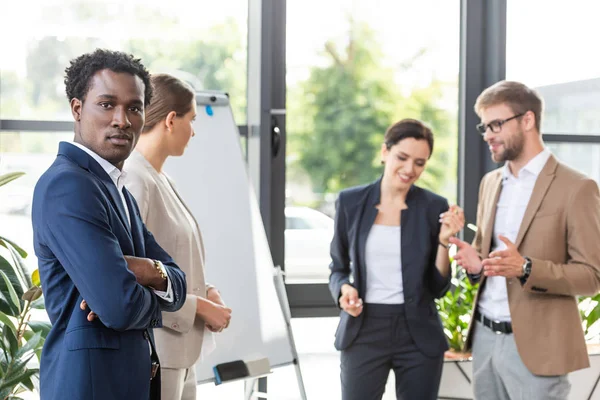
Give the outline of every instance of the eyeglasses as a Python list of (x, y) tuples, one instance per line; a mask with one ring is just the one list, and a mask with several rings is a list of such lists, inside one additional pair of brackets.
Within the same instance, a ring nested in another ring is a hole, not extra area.
[(478, 132), (482, 135), (484, 135), (488, 128), (494, 133), (498, 133), (501, 131), (503, 124), (504, 124), (509, 121), (515, 119), (524, 115), (526, 113), (523, 113), (519, 114), (503, 120), (496, 120), (489, 122), (491, 123), (485, 124), (481, 123), (476, 126)]

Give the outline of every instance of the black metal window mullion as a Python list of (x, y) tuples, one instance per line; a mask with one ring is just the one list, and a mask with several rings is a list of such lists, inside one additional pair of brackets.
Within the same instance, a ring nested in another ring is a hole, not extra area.
[[(30, 120), (8, 119), (0, 120), (0, 131), (4, 132), (8, 131), (27, 132), (73, 132), (73, 122), (69, 121), (43, 120)], [(238, 125), (240, 136), (244, 137), (248, 137), (248, 129), (247, 125)]]
[(567, 134), (544, 134), (543, 137), (544, 141), (548, 143), (600, 143), (600, 134), (596, 135), (589, 135)]

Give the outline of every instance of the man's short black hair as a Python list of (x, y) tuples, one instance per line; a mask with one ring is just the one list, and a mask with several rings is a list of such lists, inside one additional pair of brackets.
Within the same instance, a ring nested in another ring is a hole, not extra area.
[(90, 82), (93, 75), (97, 72), (104, 69), (108, 69), (115, 72), (124, 72), (140, 77), (145, 86), (144, 101), (145, 107), (150, 104), (153, 92), (149, 73), (139, 59), (133, 57), (133, 55), (118, 51), (114, 51), (102, 49), (97, 49), (93, 52), (84, 54), (70, 61), (70, 66), (65, 69), (65, 77), (66, 93), (70, 102), (75, 97), (83, 101), (90, 88)]

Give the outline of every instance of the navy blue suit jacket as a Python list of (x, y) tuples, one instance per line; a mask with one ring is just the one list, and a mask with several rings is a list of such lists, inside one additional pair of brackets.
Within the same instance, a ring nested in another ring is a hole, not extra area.
[[(149, 341), (153, 344), (152, 328), (161, 327), (161, 311), (175, 311), (182, 307), (186, 297), (186, 277), (169, 256), (156, 242), (141, 220), (136, 202), (128, 191), (123, 189), (131, 220), (130, 227), (116, 186), (101, 166), (89, 155), (72, 144), (61, 142), (56, 160), (42, 176), (35, 187), (32, 210), (35, 252), (37, 257), (46, 307), (52, 326), (43, 347), (40, 370), (41, 400), (147, 400), (159, 396), (154, 383), (151, 397), (150, 382), (151, 360)], [(128, 270), (124, 255), (143, 257), (160, 260), (164, 264), (172, 286), (174, 298), (172, 303), (159, 298), (152, 290), (138, 284), (133, 273)], [(87, 312), (78, 307), (83, 298), (99, 318), (91, 322), (87, 321)]]
[[(421, 352), (431, 357), (437, 356), (447, 350), (448, 346), (434, 301), (445, 294), (450, 286), (450, 276), (442, 277), (435, 265), (439, 245), (438, 238), (440, 228), (439, 215), (449, 209), (447, 200), (429, 191), (413, 185), (409, 191), (406, 199), (407, 209), (402, 210), (400, 217), (401, 225), (401, 258), (406, 317), (411, 336)], [(364, 299), (366, 290), (366, 273), (365, 250), (367, 238), (378, 212), (376, 206), (380, 203), (381, 189), (381, 178), (375, 182), (368, 185), (346, 189), (339, 194), (336, 204), (336, 211), (334, 235), (331, 245), (331, 257), (329, 287), (334, 300), (338, 306), (342, 285), (347, 283), (357, 288), (360, 298)], [(362, 314), (355, 318), (341, 310), (339, 325), (336, 334), (335, 346), (339, 351), (349, 347), (357, 336), (363, 321)]]

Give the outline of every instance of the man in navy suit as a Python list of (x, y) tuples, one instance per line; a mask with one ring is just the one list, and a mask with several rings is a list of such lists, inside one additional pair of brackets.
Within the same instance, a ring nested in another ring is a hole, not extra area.
[(169, 256), (156, 242), (141, 220), (136, 202), (123, 185), (122, 165), (135, 146), (144, 124), (144, 107), (148, 105), (152, 96), (149, 74), (140, 61), (127, 54), (103, 50), (98, 50), (72, 60), (65, 77), (66, 90), (75, 122), (75, 134), (73, 143), (60, 142), (57, 159), (38, 181), (34, 193), (32, 212), (34, 243), (47, 311), (53, 325), (43, 348), (40, 371), (41, 400), (144, 400), (160, 398), (160, 377), (158, 360), (154, 349), (152, 328), (161, 327), (161, 311), (175, 311), (182, 307), (186, 297), (185, 276)]

